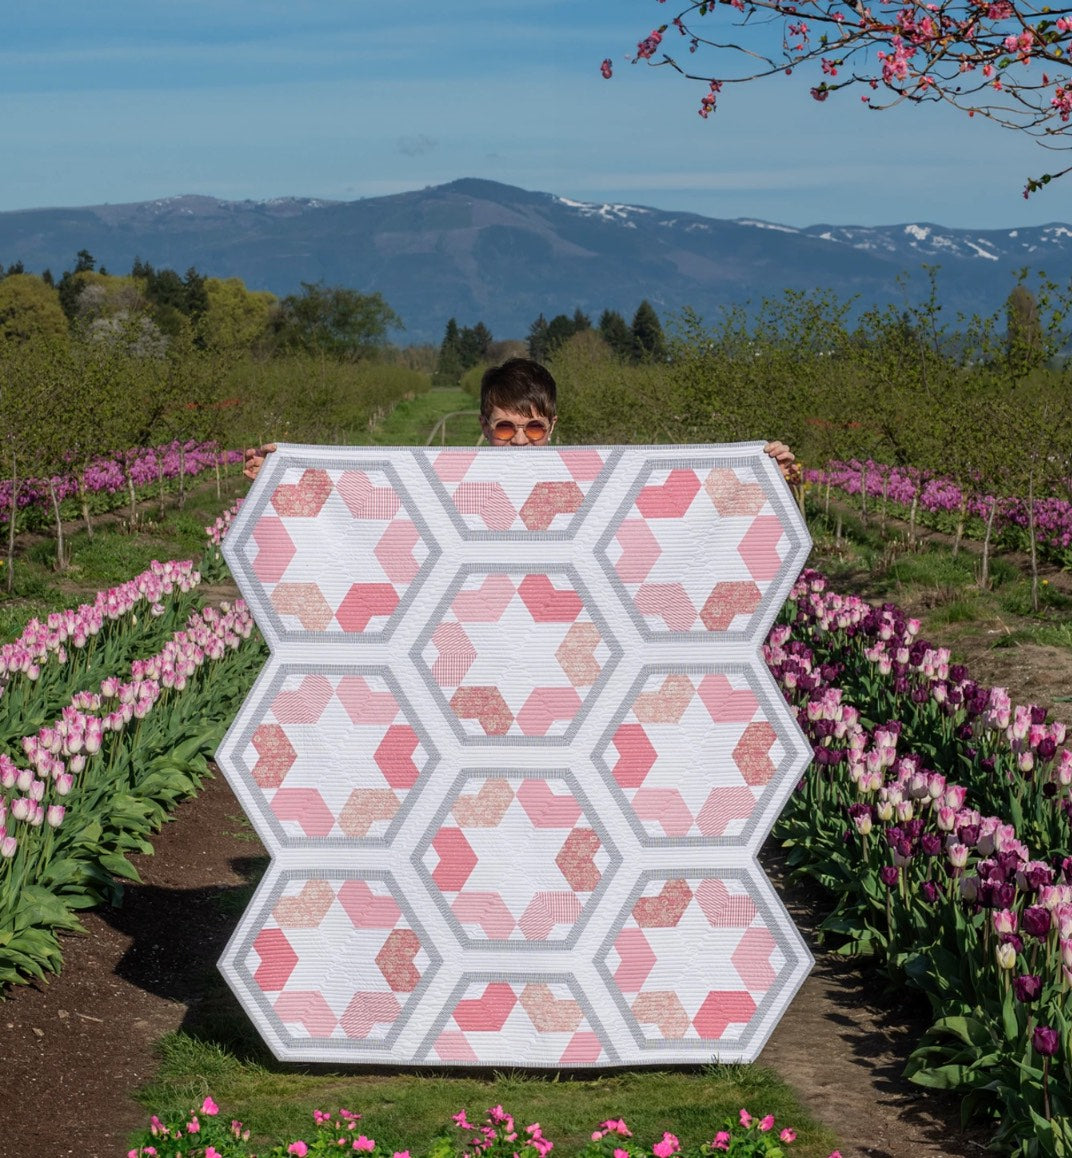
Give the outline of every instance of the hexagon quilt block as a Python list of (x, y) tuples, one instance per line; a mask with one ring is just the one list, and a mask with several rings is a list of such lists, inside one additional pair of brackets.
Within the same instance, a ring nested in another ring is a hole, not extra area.
[[(447, 719), (463, 742), (569, 740), (584, 719), (586, 704), (598, 694), (621, 655), (621, 648), (572, 567), (518, 571), (464, 568), (429, 619), (414, 649), (413, 658)], [(520, 664), (515, 648), (520, 647), (527, 657)]]
[[(572, 947), (622, 859), (571, 772), (563, 770), (538, 770), (534, 772), (462, 772), (415, 851), (414, 862), (425, 885), (460, 944), (472, 949), (522, 945), (528, 948)], [(519, 846), (525, 850), (523, 858), (514, 856)]]
[(810, 749), (761, 661), (760, 646), (806, 557), (810, 539), (790, 494), (759, 443), (727, 446), (479, 449), (281, 447), (269, 456), (224, 544), (224, 553), (272, 652), (216, 757), (272, 858), (271, 865), (221, 959), (221, 970), (256, 1026), (279, 1058), (344, 1063), (573, 1067), (754, 1059), (810, 967), (810, 955), (754, 858), (809, 759)]

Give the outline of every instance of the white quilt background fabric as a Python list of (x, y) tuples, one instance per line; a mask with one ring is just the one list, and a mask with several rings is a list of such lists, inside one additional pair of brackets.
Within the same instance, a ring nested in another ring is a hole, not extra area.
[(754, 857), (809, 759), (808, 746), (761, 660), (760, 647), (810, 549), (808, 533), (776, 468), (757, 443), (726, 446), (482, 449), (280, 447), (267, 460), (224, 544), (227, 559), (272, 654), (218, 752), (219, 762), (273, 860), (220, 962), (222, 972), (271, 1049), (283, 1059), (352, 1063), (571, 1067), (753, 1060), (810, 969), (810, 955)]

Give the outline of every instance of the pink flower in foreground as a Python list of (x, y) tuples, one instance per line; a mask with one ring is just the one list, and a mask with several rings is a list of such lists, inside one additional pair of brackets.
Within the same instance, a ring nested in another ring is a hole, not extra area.
[(308, 1147), (304, 1141), (299, 1140), (290, 1144), (287, 1149), (287, 1153), (297, 1156), (297, 1158), (304, 1158), (308, 1153)]
[(656, 1158), (670, 1158), (680, 1150), (680, 1143), (677, 1137), (668, 1132), (664, 1132), (663, 1139), (652, 1147), (652, 1151)]
[(773, 1128), (775, 1119), (773, 1115), (766, 1115), (759, 1123), (759, 1127), (760, 1131), (765, 1132), (769, 1131)]
[(224, 1158), (214, 1146), (210, 1145), (206, 1147), (204, 1158)]
[(781, 1131), (779, 1136), (780, 1140), (788, 1144), (796, 1140), (797, 1135), (793, 1129), (786, 1127)]
[(739, 1116), (741, 1126), (746, 1128), (750, 1127), (753, 1121), (752, 1117), (746, 1109), (743, 1107), (740, 1111)]
[(204, 1100), (201, 1107), (201, 1112), (209, 1116), (213, 1116), (217, 1115), (219, 1111), (219, 1107), (214, 1101), (211, 1096), (207, 1096)]
[(624, 1150), (620, 1148), (615, 1148), (613, 1154), (613, 1158), (630, 1158), (628, 1151)]
[(715, 1136), (711, 1144), (712, 1149), (724, 1151), (728, 1151), (731, 1137), (728, 1131), (719, 1131)]

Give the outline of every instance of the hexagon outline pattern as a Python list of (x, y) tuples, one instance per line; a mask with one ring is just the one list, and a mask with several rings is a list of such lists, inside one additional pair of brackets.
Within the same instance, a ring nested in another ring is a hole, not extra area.
[(220, 969), (256, 1028), (279, 1059), (350, 1064), (587, 1067), (754, 1060), (812, 966), (810, 953), (754, 858), (810, 757), (808, 744), (762, 662), (761, 645), (806, 558), (811, 539), (786, 485), (758, 442), (720, 446), (486, 449), (279, 447), (266, 461), (224, 543), (224, 555), (269, 645), (270, 657), (217, 752), (217, 760), (271, 856), (270, 866), (220, 959)]

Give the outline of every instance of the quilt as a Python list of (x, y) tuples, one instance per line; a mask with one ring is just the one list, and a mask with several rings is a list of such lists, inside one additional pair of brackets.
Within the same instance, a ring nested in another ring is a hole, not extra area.
[(808, 554), (809, 535), (775, 464), (755, 445), (437, 449), (282, 446), (268, 458), (224, 544), (227, 560), (272, 653), (218, 752), (218, 761), (272, 859), (219, 964), (258, 1032), (280, 1059), (341, 1063), (564, 1067), (754, 1060), (810, 968), (811, 956), (756, 860), (757, 851), (809, 760), (810, 748), (761, 660), (761, 645)]

